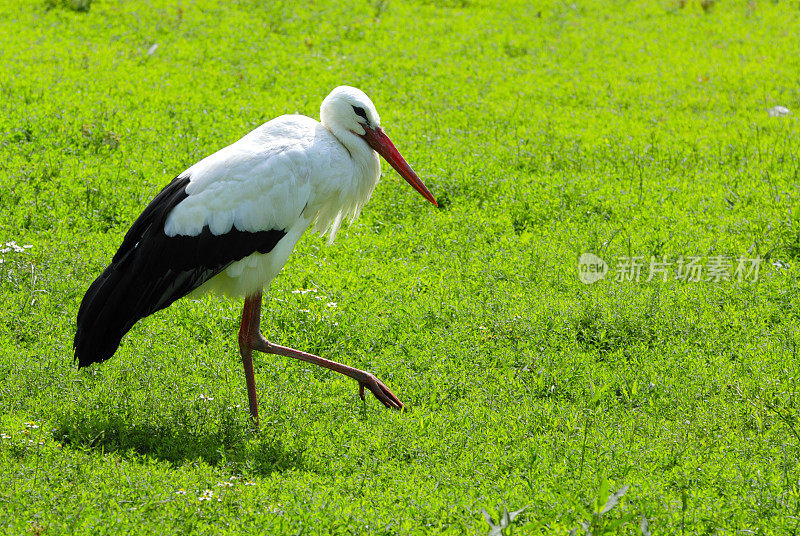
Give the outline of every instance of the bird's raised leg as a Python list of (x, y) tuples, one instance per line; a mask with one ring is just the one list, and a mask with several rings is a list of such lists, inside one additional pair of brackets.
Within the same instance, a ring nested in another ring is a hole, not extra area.
[(370, 390), (379, 401), (389, 408), (401, 410), (405, 407), (388, 387), (379, 380), (371, 373), (316, 356), (305, 352), (271, 343), (264, 338), (259, 329), (262, 295), (260, 291), (255, 294), (246, 298), (243, 312), (242, 323), (239, 335), (240, 349), (245, 364), (251, 412), (257, 423), (257, 407), (251, 355), (252, 350), (289, 357), (315, 364), (342, 374), (356, 380), (359, 384), (359, 394), (363, 401), (365, 387)]

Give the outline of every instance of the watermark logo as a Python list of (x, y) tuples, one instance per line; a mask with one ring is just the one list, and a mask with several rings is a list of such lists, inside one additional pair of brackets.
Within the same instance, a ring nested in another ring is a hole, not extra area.
[(611, 267), (600, 257), (592, 253), (584, 253), (579, 257), (578, 274), (581, 283), (590, 284), (605, 278), (618, 282), (648, 282), (655, 281), (666, 282), (670, 280), (686, 282), (711, 282), (718, 283), (723, 281), (754, 282), (758, 281), (761, 266), (763, 261), (760, 256), (754, 258), (717, 255), (706, 259), (700, 256), (656, 257), (635, 256), (617, 257)]
[(590, 284), (605, 278), (609, 271), (609, 267), (603, 259), (592, 253), (584, 253), (579, 257), (578, 268), (578, 272), (580, 281), (585, 284)]

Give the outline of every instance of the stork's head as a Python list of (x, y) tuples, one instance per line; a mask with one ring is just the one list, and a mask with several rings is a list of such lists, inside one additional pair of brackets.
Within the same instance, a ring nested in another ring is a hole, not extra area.
[(374, 105), (368, 96), (359, 89), (348, 86), (338, 86), (324, 100), (321, 106), (321, 119), (324, 124), (342, 127), (360, 136), (365, 136), (365, 125), (375, 128), (380, 127), (380, 119)]
[(380, 118), (374, 105), (368, 96), (359, 89), (347, 86), (338, 86), (324, 100), (321, 106), (320, 116), (322, 123), (334, 132), (341, 129), (348, 131), (363, 139), (370, 147), (384, 158), (410, 185), (434, 205), (438, 206), (433, 196), (399, 152), (380, 126)]

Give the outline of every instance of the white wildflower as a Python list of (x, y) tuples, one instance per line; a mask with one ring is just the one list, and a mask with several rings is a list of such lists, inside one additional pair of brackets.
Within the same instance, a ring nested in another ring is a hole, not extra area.
[(300, 289), (292, 290), (291, 293), (296, 294), (303, 294), (310, 293), (308, 292), (314, 293), (318, 292), (317, 289)]
[(771, 117), (781, 117), (791, 115), (792, 113), (790, 109), (784, 106), (776, 105), (768, 110), (768, 115)]
[(27, 249), (34, 247), (29, 244), (21, 246), (14, 242), (15, 241), (5, 242), (4, 247), (0, 248), (0, 253), (5, 253), (13, 251), (14, 252), (19, 253), (23, 252)]

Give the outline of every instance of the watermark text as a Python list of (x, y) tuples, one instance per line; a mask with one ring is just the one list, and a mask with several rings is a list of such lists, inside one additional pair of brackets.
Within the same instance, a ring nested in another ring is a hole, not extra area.
[(747, 282), (757, 282), (763, 261), (760, 256), (752, 257), (718, 255), (706, 258), (698, 256), (623, 256), (614, 258), (611, 263), (592, 253), (583, 253), (578, 260), (578, 275), (581, 282), (588, 284), (604, 279), (620, 282), (666, 282), (671, 280), (685, 282), (709, 282), (718, 283), (726, 281)]

